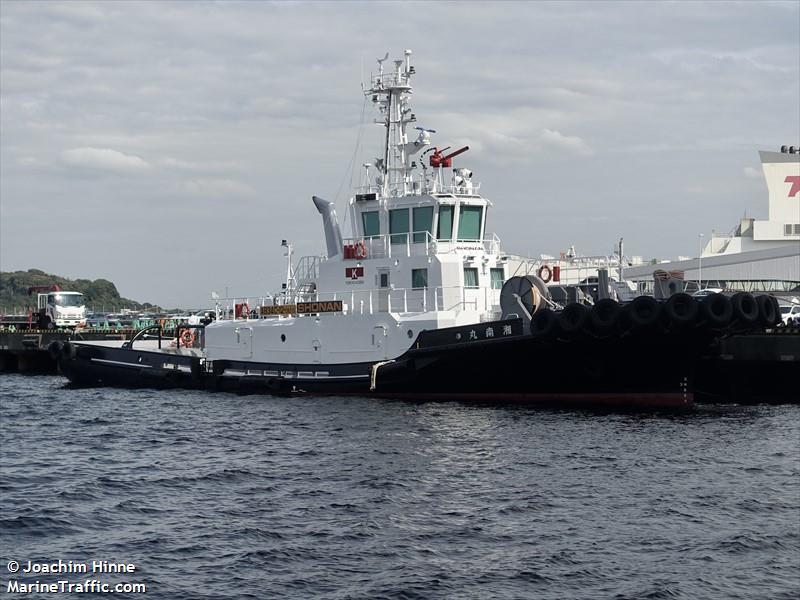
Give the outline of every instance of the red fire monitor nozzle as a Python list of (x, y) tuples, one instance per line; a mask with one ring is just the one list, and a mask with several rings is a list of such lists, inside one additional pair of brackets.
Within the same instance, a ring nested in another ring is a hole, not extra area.
[(452, 166), (452, 158), (469, 150), (469, 146), (465, 146), (445, 156), (441, 154), (447, 149), (440, 150), (436, 147), (433, 154), (430, 157), (430, 166), (436, 168), (441, 166), (447, 168)]

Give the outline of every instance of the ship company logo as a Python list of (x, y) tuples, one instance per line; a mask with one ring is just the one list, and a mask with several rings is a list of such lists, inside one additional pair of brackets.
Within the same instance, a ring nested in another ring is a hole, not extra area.
[(800, 191), (800, 175), (790, 175), (785, 178), (785, 183), (790, 183), (791, 187), (787, 197), (792, 197), (797, 196)]
[(349, 267), (345, 269), (345, 274), (347, 279), (353, 281), (359, 281), (363, 279), (364, 275), (364, 266), (360, 267)]

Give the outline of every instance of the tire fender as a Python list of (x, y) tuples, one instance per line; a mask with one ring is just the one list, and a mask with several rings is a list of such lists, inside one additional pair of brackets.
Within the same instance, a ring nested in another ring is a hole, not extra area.
[(618, 327), (621, 308), (618, 302), (610, 298), (602, 298), (592, 308), (590, 317), (592, 328), (597, 335), (606, 335), (615, 331)]
[(690, 327), (696, 324), (700, 311), (700, 307), (697, 301), (690, 295), (683, 293), (671, 295), (664, 306), (664, 312), (670, 326), (673, 327)]
[(587, 329), (589, 322), (591, 310), (583, 304), (579, 303), (573, 303), (566, 306), (562, 312), (558, 316), (558, 323), (562, 331), (566, 334), (571, 335), (575, 335)]
[(713, 328), (721, 329), (726, 327), (730, 324), (733, 317), (733, 308), (730, 299), (723, 294), (713, 293), (704, 298), (701, 304), (701, 314), (707, 325)]
[(544, 308), (536, 312), (532, 317), (530, 325), (530, 333), (535, 337), (542, 339), (551, 339), (556, 337), (560, 332), (560, 328), (557, 315), (554, 311), (548, 308)]

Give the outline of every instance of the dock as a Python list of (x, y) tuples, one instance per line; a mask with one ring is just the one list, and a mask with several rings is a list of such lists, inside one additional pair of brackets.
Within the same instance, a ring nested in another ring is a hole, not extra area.
[(29, 329), (24, 330), (0, 329), (0, 372), (12, 372), (46, 374), (57, 374), (57, 363), (47, 350), (52, 342), (81, 341), (122, 341), (129, 340), (139, 330), (131, 328), (94, 330), (90, 329), (77, 330)]

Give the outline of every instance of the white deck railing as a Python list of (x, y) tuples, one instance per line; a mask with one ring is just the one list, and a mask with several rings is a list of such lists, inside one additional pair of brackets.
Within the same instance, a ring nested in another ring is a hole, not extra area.
[(381, 313), (415, 314), (444, 311), (487, 313), (496, 310), (499, 305), (500, 289), (483, 287), (475, 288), (465, 288), (460, 286), (445, 287), (417, 288), (388, 288), (364, 290), (348, 290), (307, 294), (301, 298), (293, 299), (283, 295), (254, 297), (222, 298), (218, 300), (218, 319), (234, 319), (237, 314), (246, 319), (279, 318), (280, 315), (260, 316), (260, 307), (293, 305), (297, 301), (307, 302), (324, 301), (343, 301), (343, 311), (333, 315), (371, 315)]
[[(469, 185), (444, 184), (439, 182), (438, 176), (431, 175), (427, 181), (421, 179), (408, 183), (405, 187), (405, 192), (401, 195), (416, 196), (420, 196), (434, 194), (448, 194), (458, 197), (472, 197), (479, 196), (479, 191), (481, 186), (481, 182), (473, 182)], [(381, 199), (382, 187), (373, 185), (363, 185), (354, 187), (355, 194), (376, 194), (376, 199)], [(436, 169), (429, 169), (436, 173)]]

